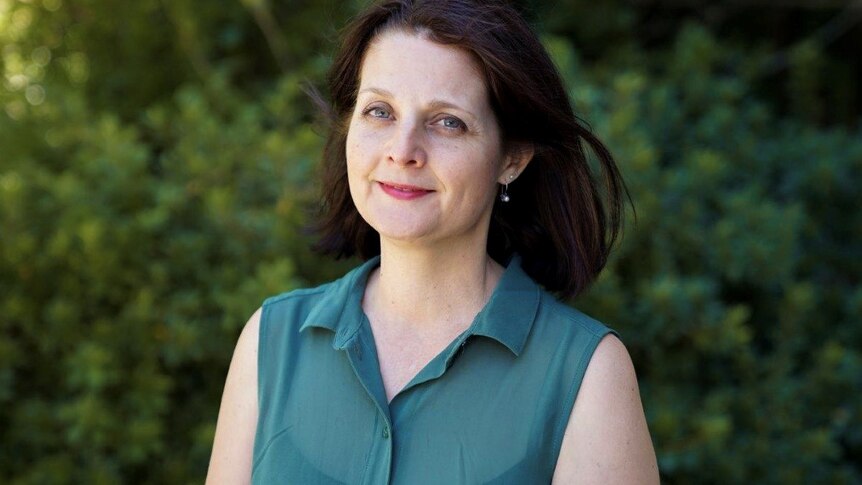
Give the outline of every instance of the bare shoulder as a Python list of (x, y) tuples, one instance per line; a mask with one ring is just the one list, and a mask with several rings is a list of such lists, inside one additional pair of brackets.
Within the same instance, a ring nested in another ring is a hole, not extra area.
[(621, 341), (613, 335), (607, 335), (598, 345), (591, 359), (583, 380), (565, 432), (553, 479), (553, 484), (602, 484), (607, 483), (630, 484), (645, 484), (660, 483), (655, 454), (647, 426), (641, 401), (634, 366), (627, 350)]
[(259, 308), (248, 320), (240, 335), (230, 364), (220, 407), (206, 484), (235, 483), (250, 483), (253, 447), (258, 415), (257, 388), (257, 363), (259, 331), (261, 311)]
[(236, 350), (243, 352), (253, 353), (256, 358), (258, 349), (259, 329), (262, 309), (258, 308), (252, 315), (246, 323), (239, 337)]

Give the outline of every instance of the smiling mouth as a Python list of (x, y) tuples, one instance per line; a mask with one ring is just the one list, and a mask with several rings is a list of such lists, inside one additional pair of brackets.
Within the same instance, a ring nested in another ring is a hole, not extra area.
[(379, 185), (384, 192), (397, 199), (402, 200), (410, 200), (422, 197), (435, 191), (415, 186), (391, 183), (392, 182), (378, 182)]

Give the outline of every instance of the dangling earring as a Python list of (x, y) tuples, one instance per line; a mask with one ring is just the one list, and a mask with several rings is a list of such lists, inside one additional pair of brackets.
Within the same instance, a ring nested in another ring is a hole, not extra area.
[[(501, 193), (499, 197), (502, 202), (506, 203), (510, 201), (510, 197), (507, 192), (508, 187), (508, 183), (507, 181), (502, 189)], [(514, 179), (514, 175), (510, 174), (508, 177), (508, 180), (511, 181)]]

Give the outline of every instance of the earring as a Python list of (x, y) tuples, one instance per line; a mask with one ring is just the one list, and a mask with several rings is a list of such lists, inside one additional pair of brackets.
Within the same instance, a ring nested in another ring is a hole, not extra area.
[[(508, 186), (508, 182), (506, 183), (505, 183), (503, 187), (499, 198), (502, 202), (506, 203), (510, 201), (510, 197), (507, 192)], [(514, 179), (514, 175), (510, 174), (508, 177), (509, 183), (510, 182)]]

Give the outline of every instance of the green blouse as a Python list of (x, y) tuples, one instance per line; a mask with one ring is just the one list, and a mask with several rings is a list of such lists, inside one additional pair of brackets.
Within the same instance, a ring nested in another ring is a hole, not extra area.
[(522, 270), (518, 256), (511, 260), (489, 301), (469, 327), (430, 362), (387, 404), (371, 327), (360, 306), (368, 275), (380, 263), (377, 256), (335, 281), (313, 289), (296, 290), (265, 300), (260, 323), (258, 367), (259, 416), (253, 453), (253, 484), (530, 484), (551, 482), (567, 421), (590, 358), (599, 341), (612, 330), (547, 294)]

